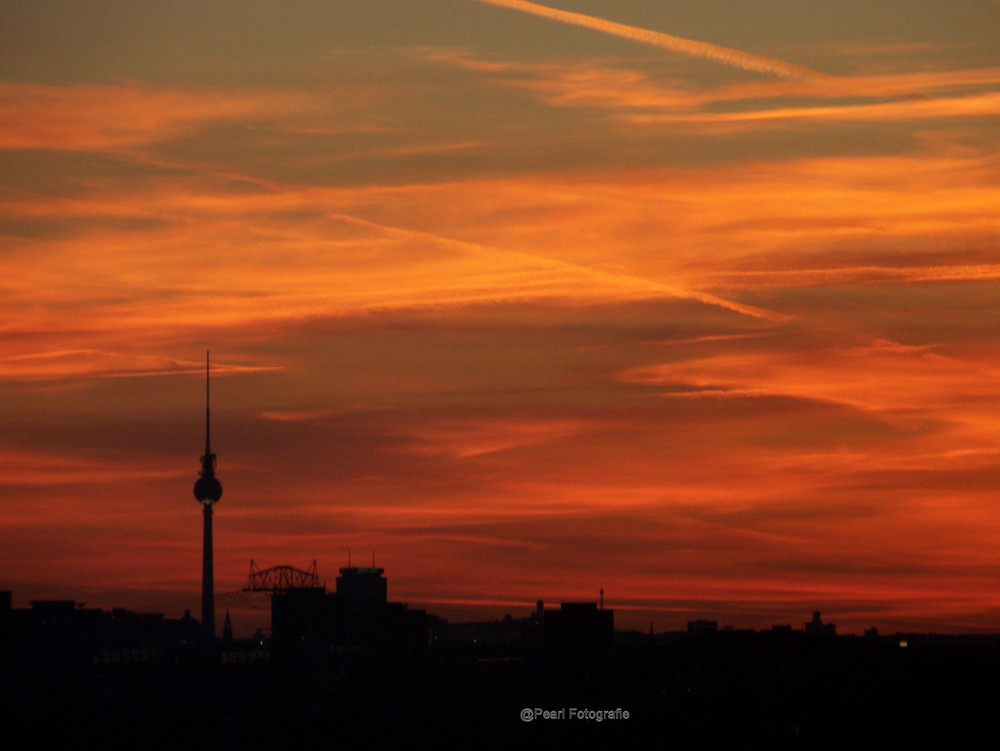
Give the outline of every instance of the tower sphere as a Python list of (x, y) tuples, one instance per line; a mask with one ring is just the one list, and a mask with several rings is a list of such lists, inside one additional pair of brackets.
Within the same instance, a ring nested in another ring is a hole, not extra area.
[(214, 504), (220, 500), (222, 493), (222, 487), (220, 481), (213, 475), (207, 475), (203, 474), (194, 484), (194, 494), (197, 501), (204, 504)]
[(206, 351), (206, 431), (205, 452), (201, 459), (202, 467), (199, 478), (195, 483), (193, 490), (196, 500), (204, 505), (207, 509), (221, 498), (222, 492), (221, 482), (215, 477), (216, 461), (216, 455), (211, 451), (210, 434), (210, 393), (209, 386), (210, 380), (209, 355)]

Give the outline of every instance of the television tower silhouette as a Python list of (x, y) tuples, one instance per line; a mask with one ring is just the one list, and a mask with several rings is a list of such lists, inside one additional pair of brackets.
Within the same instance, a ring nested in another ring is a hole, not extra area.
[(215, 477), (216, 455), (211, 451), (210, 438), (210, 376), (209, 353), (206, 351), (206, 435), (205, 452), (201, 459), (202, 467), (199, 478), (194, 485), (194, 493), (196, 500), (203, 505), (203, 548), (201, 624), (204, 636), (209, 642), (215, 639), (214, 586), (212, 524), (213, 506), (221, 499), (222, 489), (220, 481)]

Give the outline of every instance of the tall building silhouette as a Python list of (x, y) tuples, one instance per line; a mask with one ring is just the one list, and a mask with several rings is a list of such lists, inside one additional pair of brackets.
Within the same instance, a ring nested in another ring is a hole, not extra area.
[(336, 591), (338, 595), (347, 605), (353, 609), (377, 607), (387, 605), (387, 581), (384, 576), (384, 568), (377, 568), (373, 566), (369, 568), (351, 567), (341, 568), (336, 583)]
[(206, 356), (206, 435), (205, 454), (201, 457), (202, 467), (199, 478), (194, 485), (194, 493), (196, 500), (203, 505), (203, 547), (201, 623), (204, 636), (209, 640), (215, 639), (214, 588), (212, 524), (213, 507), (222, 496), (222, 485), (215, 476), (216, 456), (211, 450), (210, 439), (210, 377), (209, 352)]

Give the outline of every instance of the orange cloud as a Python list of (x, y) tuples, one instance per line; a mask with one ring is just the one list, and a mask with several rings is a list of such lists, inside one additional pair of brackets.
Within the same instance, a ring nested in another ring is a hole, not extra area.
[(890, 342), (875, 341), (868, 346), (768, 356), (751, 355), (727, 356), (635, 368), (621, 374), (622, 381), (647, 384), (672, 384), (692, 387), (691, 395), (700, 395), (705, 388), (715, 395), (754, 395), (775, 394), (799, 398), (829, 401), (873, 412), (933, 412), (963, 399), (1000, 395), (1000, 370), (939, 355), (929, 346), (905, 346)]
[[(74, 378), (103, 378), (148, 377), (187, 374), (200, 374), (204, 372), (204, 365), (191, 361), (180, 361), (163, 356), (138, 352), (87, 350), (70, 350), (62, 351), (44, 350), (0, 358), (0, 379), (21, 380), (36, 380)], [(232, 365), (215, 362), (212, 370), (219, 373), (242, 373), (275, 370), (274, 366), (256, 366)]]
[[(4, 203), (0, 219), (39, 222), (47, 229), (73, 224), (77, 230), (17, 240), (1, 261), (9, 330), (44, 332), (86, 330), (89, 334), (38, 349), (20, 341), (1, 364), (9, 375), (98, 372), (119, 367), (96, 364), (101, 352), (114, 352), (136, 330), (169, 332), (208, 325), (235, 326), (250, 319), (262, 325), (321, 316), (350, 316), (369, 311), (445, 306), (454, 308), (531, 299), (578, 305), (676, 298), (692, 300), (780, 325), (800, 311), (774, 309), (725, 296), (724, 290), (901, 279), (906, 281), (993, 278), (997, 269), (958, 247), (928, 256), (927, 238), (946, 237), (987, 244), (997, 230), (995, 206), (1000, 196), (991, 158), (958, 155), (945, 157), (818, 158), (717, 169), (614, 171), (583, 181), (578, 176), (553, 174), (531, 180), (497, 179), (351, 189), (272, 184), (255, 194), (233, 193), (227, 179), (194, 184), (160, 177), (139, 190), (72, 199), (32, 196)], [(888, 267), (881, 245), (887, 237), (901, 248)], [(858, 244), (850, 254), (836, 248), (844, 241)], [(129, 222), (146, 220), (139, 237)], [(76, 351), (56, 358), (45, 353)]]
[(192, 127), (206, 122), (268, 116), (276, 109), (299, 109), (310, 100), (301, 94), (265, 92), (238, 93), (218, 91), (191, 91), (155, 89), (139, 85), (125, 86), (86, 86), (64, 87), (29, 84), (0, 83), (0, 149), (96, 150), (138, 146), (175, 138)]
[[(125, 463), (96, 462), (88, 457), (25, 451), (15, 449), (0, 449), (0, 471), (5, 485), (55, 486), (82, 483), (93, 484), (127, 482), (139, 482), (150, 479), (181, 476), (183, 472), (175, 467), (161, 466), (157, 468), (146, 466), (133, 467)], [(60, 518), (56, 516), (52, 521), (57, 524)], [(9, 521), (10, 513), (4, 516)]]
[(763, 110), (716, 113), (693, 113), (680, 115), (662, 114), (639, 114), (627, 116), (630, 121), (638, 124), (649, 123), (681, 123), (720, 126), (734, 126), (773, 121), (820, 119), (827, 122), (841, 121), (878, 121), (929, 119), (948, 117), (995, 117), (1000, 111), (1000, 93), (981, 94), (925, 100), (912, 100), (844, 105), (772, 108)]
[(949, 71), (931, 71), (886, 75), (859, 74), (824, 78), (822, 84), (791, 80), (759, 82), (738, 82), (707, 88), (684, 81), (660, 81), (642, 70), (588, 64), (526, 63), (498, 63), (476, 60), (463, 53), (434, 51), (427, 58), (475, 72), (483, 72), (540, 95), (550, 106), (601, 108), (634, 125), (690, 125), (735, 128), (787, 121), (817, 119), (829, 122), (902, 121), (947, 118), (991, 118), (1000, 111), (995, 88), (1000, 82), (1000, 67)]

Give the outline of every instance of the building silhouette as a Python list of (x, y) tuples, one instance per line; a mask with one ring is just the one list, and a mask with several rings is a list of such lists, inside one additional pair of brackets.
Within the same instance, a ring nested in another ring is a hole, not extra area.
[(340, 569), (336, 584), (336, 592), (346, 605), (354, 609), (376, 608), (387, 604), (387, 581), (384, 576), (384, 569), (373, 567), (348, 567)]
[(187, 647), (194, 646), (201, 634), (201, 627), (188, 611), (179, 619), (166, 618), (163, 613), (134, 612), (120, 607), (108, 611), (87, 607), (74, 600), (32, 600), (29, 608), (12, 608), (12, 592), (0, 590), (0, 661), (41, 661), (49, 664), (70, 663), (82, 664), (116, 662), (154, 662), (175, 657)]
[(687, 622), (687, 632), (691, 634), (717, 633), (718, 629), (718, 621), (702, 619), (692, 620)]
[(602, 665), (607, 663), (611, 657), (614, 629), (614, 611), (601, 608), (595, 603), (574, 602), (560, 604), (559, 610), (546, 610), (544, 615), (543, 634), (544, 651), (549, 658), (561, 663), (583, 665)]
[(292, 662), (346, 654), (403, 658), (421, 655), (445, 637), (446, 622), (422, 610), (412, 609), (402, 603), (389, 602), (387, 596), (387, 582), (382, 568), (350, 566), (340, 569), (335, 592), (327, 592), (325, 586), (307, 587), (291, 587), (283, 591), (276, 591), (272, 598), (272, 650), (276, 659)]
[(835, 624), (822, 622), (820, 611), (814, 611), (812, 620), (804, 624), (804, 629), (805, 633), (816, 636), (834, 636), (836, 632)]

